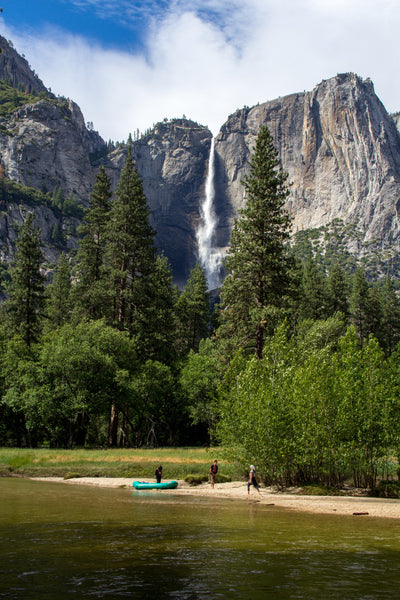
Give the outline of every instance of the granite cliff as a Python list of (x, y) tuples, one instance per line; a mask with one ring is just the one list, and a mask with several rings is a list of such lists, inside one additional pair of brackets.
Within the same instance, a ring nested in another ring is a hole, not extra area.
[[(175, 280), (180, 286), (184, 285), (190, 271), (197, 261), (197, 250), (196, 233), (200, 218), (199, 208), (204, 192), (204, 184), (212, 135), (208, 129), (185, 119), (174, 119), (158, 123), (147, 135), (132, 143), (132, 155), (143, 182), (144, 191), (151, 210), (152, 224), (157, 232), (156, 239), (156, 246), (163, 250), (170, 262)], [(109, 153), (106, 159), (101, 161), (104, 165), (114, 188), (118, 182), (121, 169), (125, 163), (126, 147), (122, 146)]]
[[(272, 133), (284, 170), (288, 172), (291, 187), (287, 207), (293, 218), (293, 233), (312, 231), (312, 243), (322, 249), (333, 235), (343, 248), (368, 265), (368, 261), (378, 263), (381, 274), (389, 264), (393, 275), (399, 276), (397, 258), (400, 245), (400, 230), (398, 216), (400, 196), (400, 135), (394, 118), (389, 115), (376, 95), (371, 81), (365, 81), (354, 74), (343, 74), (322, 82), (311, 91), (292, 95), (240, 110), (229, 117), (215, 139), (214, 172), (216, 226), (214, 244), (222, 253), (228, 245), (233, 221), (243, 203), (243, 188), (240, 182), (248, 167), (248, 163), (260, 126), (266, 124)], [(15, 249), (16, 225), (22, 221), (27, 210), (34, 210), (41, 230), (47, 261), (54, 262), (61, 250), (71, 251), (77, 246), (76, 227), (79, 222), (79, 214), (66, 214), (55, 209), (50, 199), (57, 192), (72, 198), (83, 207), (88, 205), (91, 190), (99, 165), (104, 165), (115, 189), (127, 152), (126, 144), (107, 145), (91, 127), (87, 127), (79, 107), (71, 100), (55, 97), (31, 71), (27, 62), (1, 37), (0, 80), (20, 91), (13, 106), (0, 110), (0, 162), (2, 174), (9, 180), (40, 191), (44, 202), (37, 201), (33, 204), (3, 193), (0, 217), (0, 259), (9, 262)], [(198, 257), (196, 233), (200, 223), (212, 136), (207, 128), (185, 119), (173, 119), (157, 124), (151, 132), (132, 142), (132, 151), (152, 213), (152, 225), (157, 231), (156, 244), (169, 258), (176, 281), (182, 286)], [(54, 230), (57, 226), (63, 233), (63, 243), (54, 244)]]
[(314, 239), (323, 244), (326, 231), (333, 228), (341, 238), (343, 247), (360, 259), (374, 252), (384, 262), (393, 261), (398, 253), (400, 241), (399, 209), (400, 205), (400, 137), (394, 119), (389, 115), (376, 95), (371, 80), (364, 81), (355, 74), (343, 74), (323, 82), (310, 92), (295, 94), (237, 112), (229, 117), (216, 138), (216, 181), (219, 221), (217, 240), (221, 246), (227, 246), (233, 218), (243, 204), (243, 192), (240, 181), (245, 173), (260, 125), (268, 125), (291, 186), (287, 207), (293, 218), (293, 232), (319, 229), (321, 236), (314, 235)]

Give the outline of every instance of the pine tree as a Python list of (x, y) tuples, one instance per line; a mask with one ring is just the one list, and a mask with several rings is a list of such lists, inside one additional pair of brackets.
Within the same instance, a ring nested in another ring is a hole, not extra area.
[(336, 262), (329, 274), (328, 281), (329, 308), (332, 315), (338, 312), (341, 312), (347, 320), (349, 316), (348, 287), (345, 274), (341, 266)]
[(48, 320), (48, 324), (53, 328), (57, 328), (63, 325), (69, 321), (71, 314), (71, 284), (70, 267), (69, 262), (63, 252), (59, 259), (57, 267), (55, 271), (53, 281), (46, 289), (46, 315)]
[(355, 327), (359, 340), (360, 346), (362, 346), (364, 342), (368, 337), (369, 332), (368, 327), (369, 297), (369, 286), (362, 269), (358, 268), (354, 275), (352, 291), (350, 301), (351, 320)]
[(179, 293), (173, 283), (173, 279), (170, 265), (166, 256), (162, 254), (156, 257), (154, 272), (151, 278), (150, 287), (150, 295), (148, 304), (145, 308), (146, 312), (142, 336), (145, 353), (145, 358), (159, 361), (165, 364), (171, 364), (176, 358), (176, 337), (175, 306), (177, 293)]
[(109, 240), (107, 258), (110, 269), (111, 283), (113, 294), (113, 320), (119, 329), (129, 331), (130, 335), (140, 335), (140, 331), (144, 321), (145, 309), (148, 299), (151, 276), (154, 271), (156, 253), (154, 243), (155, 232), (149, 222), (150, 212), (143, 189), (142, 182), (132, 160), (131, 149), (129, 144), (127, 158), (117, 188), (110, 216), (108, 231)]
[(208, 328), (210, 317), (210, 307), (207, 280), (204, 270), (198, 262), (191, 271), (186, 285), (177, 302), (176, 311), (177, 315), (178, 343), (178, 348), (180, 356), (184, 356), (191, 350), (197, 353), (201, 339), (206, 338), (209, 332)]
[(79, 232), (83, 235), (77, 255), (76, 277), (77, 282), (74, 288), (74, 300), (76, 307), (77, 319), (80, 320), (85, 317), (97, 319), (110, 315), (110, 289), (105, 261), (107, 238), (111, 207), (111, 196), (110, 181), (103, 166), (97, 175), (95, 184), (91, 195), (89, 208), (86, 212)]
[(287, 174), (281, 171), (277, 151), (274, 146), (272, 137), (267, 127), (263, 125), (258, 135), (253, 156), (250, 162), (250, 171), (243, 181), (245, 191), (246, 207), (240, 210), (232, 231), (230, 246), (225, 262), (226, 275), (221, 294), (224, 321), (220, 329), (220, 335), (233, 336), (239, 345), (255, 348), (256, 357), (261, 358), (265, 335), (271, 333), (284, 306), (289, 287), (289, 260), (285, 247), (290, 231), (290, 217), (283, 207), (289, 192), (286, 184)]
[[(112, 310), (112, 322), (118, 329), (128, 331), (131, 337), (135, 337), (139, 360), (144, 361), (148, 352), (147, 344), (147, 327), (148, 307), (151, 300), (152, 278), (155, 267), (155, 252), (154, 240), (155, 232), (149, 222), (150, 214), (140, 177), (133, 163), (130, 143), (126, 161), (120, 177), (111, 211), (108, 229), (107, 262), (109, 270), (113, 305)], [(108, 439), (110, 445), (117, 445), (117, 439), (119, 415), (117, 406), (113, 404), (111, 408)]]
[(11, 281), (7, 288), (8, 298), (5, 302), (6, 320), (11, 334), (19, 333), (28, 347), (37, 341), (41, 331), (44, 301), (44, 283), (45, 279), (40, 270), (43, 258), (40, 241), (40, 230), (32, 224), (36, 216), (32, 213), (28, 213), (24, 224), (20, 227), (15, 258), (10, 270)]
[(382, 288), (376, 283), (369, 285), (367, 306), (366, 321), (367, 332), (368, 336), (372, 333), (383, 347), (384, 344), (383, 325), (383, 307), (384, 301)]
[(400, 304), (393, 287), (393, 283), (389, 275), (386, 278), (382, 294), (383, 301), (382, 304), (382, 330), (383, 344), (389, 356), (393, 351), (400, 340)]
[(328, 315), (328, 293), (326, 283), (326, 279), (324, 275), (310, 257), (303, 266), (302, 279), (300, 289), (300, 318), (317, 320), (326, 318)]

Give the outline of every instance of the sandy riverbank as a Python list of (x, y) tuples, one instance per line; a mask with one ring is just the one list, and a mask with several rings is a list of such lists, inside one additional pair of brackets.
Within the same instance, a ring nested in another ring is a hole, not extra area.
[[(258, 501), (262, 504), (285, 508), (292, 510), (324, 514), (352, 515), (365, 518), (371, 517), (400, 518), (400, 500), (346, 496), (311, 496), (299, 495), (294, 492), (280, 493), (270, 488), (261, 488), (260, 496), (253, 487), (248, 497), (246, 482), (234, 482), (218, 484), (212, 489), (210, 483), (205, 483), (198, 486), (191, 486), (183, 481), (179, 481), (178, 489), (168, 490), (168, 494), (210, 497), (249, 501)], [(132, 488), (132, 479), (120, 478), (87, 477), (66, 479), (53, 477), (46, 478), (33, 478), (37, 480), (58, 482), (68, 485), (82, 485), (117, 488), (122, 487)], [(163, 493), (155, 489), (153, 493)]]

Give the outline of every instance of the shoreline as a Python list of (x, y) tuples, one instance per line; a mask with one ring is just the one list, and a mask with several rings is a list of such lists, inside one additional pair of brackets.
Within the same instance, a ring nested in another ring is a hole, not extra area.
[[(192, 486), (179, 479), (177, 489), (168, 490), (168, 494), (183, 496), (195, 496), (256, 502), (262, 505), (272, 506), (296, 511), (323, 514), (351, 515), (365, 518), (372, 517), (400, 519), (400, 500), (394, 499), (362, 497), (358, 496), (312, 496), (302, 495), (289, 491), (285, 493), (278, 492), (271, 488), (260, 487), (260, 496), (254, 488), (250, 488), (250, 495), (247, 494), (247, 482), (237, 481), (226, 483), (216, 483), (213, 490), (209, 482), (196, 486)], [(85, 477), (66, 479), (59, 477), (31, 477), (31, 480), (62, 483), (68, 485), (79, 485), (94, 486), (106, 488), (123, 488), (132, 489), (132, 478)], [(152, 493), (163, 493), (159, 490), (147, 490)]]

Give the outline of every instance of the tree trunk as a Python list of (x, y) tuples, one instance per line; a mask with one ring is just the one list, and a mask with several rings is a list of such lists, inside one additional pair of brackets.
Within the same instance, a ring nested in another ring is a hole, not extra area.
[(255, 352), (258, 359), (262, 359), (262, 354), (264, 342), (264, 330), (263, 325), (259, 324), (256, 329), (256, 339)]
[(108, 446), (117, 446), (118, 442), (118, 432), (119, 412), (116, 406), (112, 403), (111, 408), (109, 425), (108, 434)]

